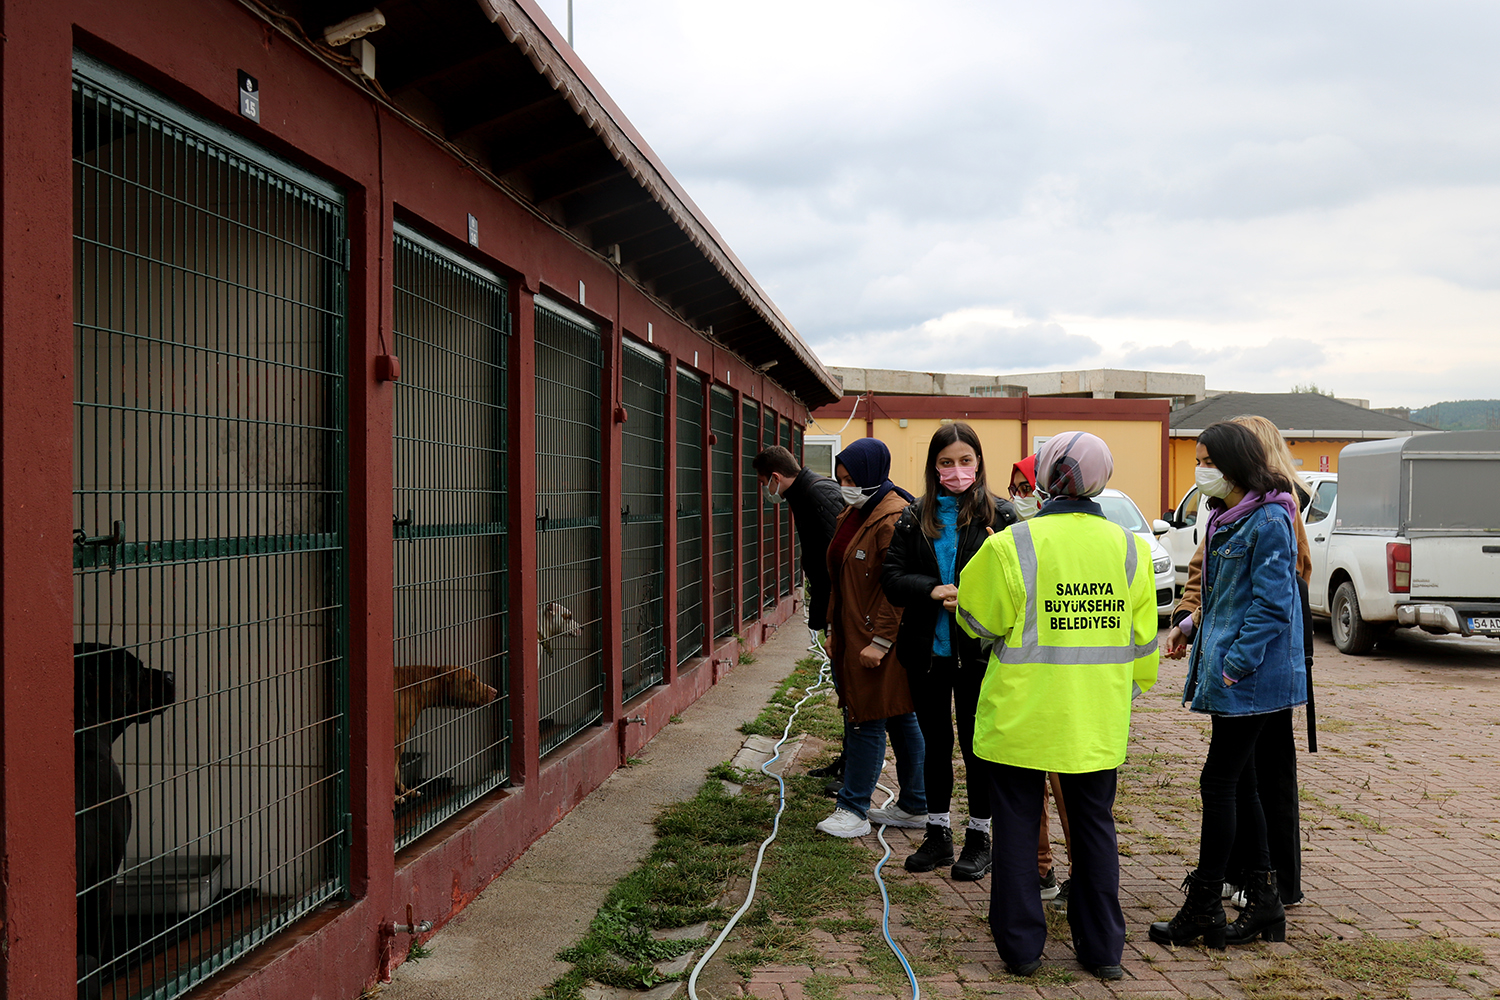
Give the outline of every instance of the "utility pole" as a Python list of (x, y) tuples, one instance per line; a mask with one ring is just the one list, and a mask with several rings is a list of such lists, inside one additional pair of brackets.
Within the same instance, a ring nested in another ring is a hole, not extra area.
[(568, 0), (567, 7), (567, 40), (570, 48), (574, 47), (574, 21), (573, 0)]

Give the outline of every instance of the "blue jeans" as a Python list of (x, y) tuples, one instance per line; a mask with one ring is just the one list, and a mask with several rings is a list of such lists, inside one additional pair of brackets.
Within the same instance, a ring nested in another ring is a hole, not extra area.
[(846, 720), (844, 745), (845, 761), (844, 784), (837, 798), (838, 806), (865, 817), (868, 812), (885, 756), (887, 732), (894, 750), (900, 793), (896, 804), (906, 812), (925, 815), (927, 811), (924, 781), (925, 745), (915, 712), (851, 725)]

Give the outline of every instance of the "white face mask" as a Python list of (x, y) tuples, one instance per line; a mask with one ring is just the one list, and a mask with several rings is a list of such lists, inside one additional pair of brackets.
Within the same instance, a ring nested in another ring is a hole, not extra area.
[(785, 502), (785, 498), (782, 492), (773, 492), (773, 488), (777, 484), (775, 479), (770, 479), (767, 483), (765, 493), (769, 502), (776, 504), (780, 504)]
[(1030, 496), (1013, 498), (1011, 502), (1022, 519), (1028, 519), (1034, 516), (1039, 510), (1041, 503), (1039, 498), (1034, 495)]
[(864, 489), (854, 486), (841, 486), (840, 489), (846, 502), (856, 508), (861, 508), (868, 499), (870, 494), (874, 492), (874, 487), (867, 493)]
[(1195, 482), (1200, 491), (1207, 496), (1222, 499), (1230, 495), (1234, 490), (1233, 486), (1218, 469), (1204, 466), (1200, 466), (1195, 468)]

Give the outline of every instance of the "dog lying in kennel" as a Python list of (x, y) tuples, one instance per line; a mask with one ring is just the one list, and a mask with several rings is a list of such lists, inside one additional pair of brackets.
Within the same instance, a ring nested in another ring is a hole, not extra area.
[(135, 655), (113, 646), (97, 643), (75, 643), (75, 790), (79, 968), (81, 977), (104, 959), (104, 932), (112, 917), (114, 877), (122, 863), (134, 819), (121, 769), (113, 758), (113, 744), (130, 726), (147, 722), (173, 704), (176, 684), (172, 673), (146, 667)]
[(420, 795), (419, 790), (407, 788), (401, 780), (401, 752), (411, 732), (424, 710), (435, 707), (465, 708), (482, 706), (495, 700), (497, 693), (495, 688), (482, 682), (472, 670), (459, 666), (396, 666), (395, 671), (396, 727), (394, 801), (397, 806)]

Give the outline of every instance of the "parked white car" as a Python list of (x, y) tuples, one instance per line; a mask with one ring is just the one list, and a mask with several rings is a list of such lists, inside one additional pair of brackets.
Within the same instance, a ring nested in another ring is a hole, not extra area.
[(1115, 489), (1106, 489), (1095, 499), (1108, 519), (1147, 540), (1151, 549), (1156, 591), (1158, 616), (1169, 616), (1175, 602), (1172, 558), (1156, 536), (1168, 530), (1165, 521), (1148, 522), (1136, 504), (1124, 493)]

